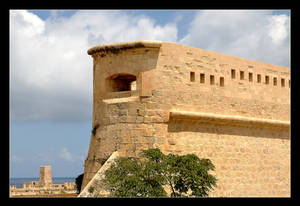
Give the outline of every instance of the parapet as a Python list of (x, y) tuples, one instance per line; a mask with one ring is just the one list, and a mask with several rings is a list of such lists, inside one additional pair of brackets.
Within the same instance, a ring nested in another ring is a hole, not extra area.
[(137, 48), (158, 48), (161, 46), (161, 42), (159, 41), (154, 41), (140, 40), (142, 41), (137, 41), (125, 42), (108, 44), (102, 45), (103, 44), (97, 45), (95, 46), (90, 49), (89, 49), (87, 53), (90, 55), (93, 55), (94, 53), (101, 52), (108, 52), (117, 53), (122, 50)]
[[(94, 62), (94, 105), (103, 104), (108, 105), (120, 103), (139, 103), (141, 98), (156, 105), (155, 107), (167, 111), (171, 109), (176, 109), (182, 111), (195, 111), (228, 115), (253, 117), (260, 119), (267, 119), (289, 121), (290, 117), (290, 68), (245, 59), (170, 42), (148, 41), (143, 40), (102, 45), (97, 45), (88, 50), (88, 54), (92, 55)], [(108, 121), (103, 115), (103, 111), (99, 112), (94, 110), (94, 118), (108, 122), (114, 122), (114, 120)]]

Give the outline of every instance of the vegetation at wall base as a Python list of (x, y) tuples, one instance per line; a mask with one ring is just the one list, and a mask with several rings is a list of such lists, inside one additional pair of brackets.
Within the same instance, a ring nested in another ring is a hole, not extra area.
[(77, 191), (77, 194), (79, 194), (81, 189), (83, 179), (83, 175), (85, 174), (81, 173), (83, 174), (78, 175), (75, 180), (76, 187)]
[[(175, 154), (164, 155), (159, 149), (149, 149), (141, 152), (140, 158), (119, 157), (115, 162), (105, 173), (105, 178), (103, 179), (103, 183), (106, 190), (108, 190), (113, 197), (167, 197), (169, 193), (171, 197), (207, 197), (212, 190), (217, 186), (217, 180), (213, 175), (209, 174), (209, 170), (215, 170), (215, 167), (209, 159), (201, 159), (193, 154), (189, 154), (180, 156)], [(172, 192), (167, 193), (165, 188), (167, 188)]]

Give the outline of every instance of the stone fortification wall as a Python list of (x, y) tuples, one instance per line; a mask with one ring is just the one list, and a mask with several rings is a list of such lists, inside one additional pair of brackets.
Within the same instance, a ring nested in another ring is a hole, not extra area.
[(22, 188), (18, 188), (15, 186), (10, 186), (10, 197), (27, 196), (45, 195), (48, 194), (73, 194), (77, 192), (75, 182), (66, 182), (63, 184), (53, 184), (49, 186), (39, 186), (33, 185), (32, 187), (29, 183), (31, 182), (28, 182), (26, 187), (24, 183)]
[[(88, 156), (85, 163), (83, 187), (91, 180), (102, 164), (115, 150), (122, 156), (137, 156), (142, 149), (158, 147), (165, 153), (171, 152), (180, 154), (193, 153), (202, 158), (210, 158), (216, 166), (215, 175), (219, 180), (217, 189), (213, 192), (211, 196), (290, 196), (290, 72), (289, 68), (252, 61), (217, 53), (171, 43), (141, 41), (101, 46), (97, 46), (88, 51), (93, 56), (94, 64), (94, 91), (93, 114), (93, 128)], [(136, 82), (136, 90), (130, 88), (131, 82)]]
[(62, 184), (53, 184), (52, 181), (51, 167), (50, 165), (48, 166), (40, 166), (40, 176), (39, 181), (33, 181), (25, 182), (23, 183), (23, 187), (19, 188), (18, 188), (14, 185), (10, 186), (9, 190), (10, 192), (10, 197), (23, 196), (37, 195), (46, 194), (55, 194), (72, 193), (76, 193), (77, 191), (75, 182), (65, 182)]
[(161, 52), (157, 64), (157, 70), (153, 74), (152, 81), (161, 95), (157, 98), (158, 108), (160, 107), (159, 103), (163, 104), (165, 109), (168, 104), (167, 109), (174, 108), (185, 110), (208, 112), (221, 114), (238, 115), (270, 119), (284, 120), (289, 121), (290, 115), (289, 109), (290, 99), (290, 73), (289, 68), (262, 63), (239, 58), (217, 53), (170, 43), (164, 43), (161, 48)]
[(53, 184), (45, 186), (41, 186), (38, 181), (34, 181), (30, 182), (25, 182), (23, 183), (23, 187), (19, 188), (18, 188), (14, 185), (10, 186), (10, 197), (25, 196), (31, 196), (47, 194), (66, 194), (71, 193), (73, 194), (77, 192), (76, 186), (75, 182), (66, 182), (62, 184)]
[(92, 197), (109, 196), (110, 192), (105, 189), (102, 185), (102, 181), (105, 176), (105, 172), (108, 168), (112, 167), (111, 166), (119, 156), (118, 152), (117, 151), (113, 153), (109, 158), (96, 173), (93, 178), (89, 182), (80, 193), (78, 196), (79, 197)]

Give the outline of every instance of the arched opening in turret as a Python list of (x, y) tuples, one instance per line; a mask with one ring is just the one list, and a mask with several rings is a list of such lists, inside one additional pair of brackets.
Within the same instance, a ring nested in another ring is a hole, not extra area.
[(136, 76), (131, 74), (122, 73), (118, 73), (118, 74), (111, 75), (111, 76), (107, 78), (108, 83), (110, 92), (116, 92), (127, 91), (131, 91), (136, 90)]

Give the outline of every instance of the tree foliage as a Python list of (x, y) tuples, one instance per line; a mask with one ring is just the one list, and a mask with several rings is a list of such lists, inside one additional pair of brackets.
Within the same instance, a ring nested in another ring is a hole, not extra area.
[(85, 174), (81, 173), (83, 174), (78, 175), (75, 180), (75, 181), (77, 192), (79, 195), (81, 188), (83, 179), (83, 175)]
[(202, 197), (206, 197), (211, 190), (216, 186), (217, 179), (212, 175), (207, 172), (216, 169), (209, 159), (201, 159), (193, 154), (189, 154), (180, 156), (175, 154), (164, 155), (158, 148), (141, 151), (140, 158), (133, 158), (119, 157), (111, 167), (105, 172), (104, 187), (109, 190), (112, 196), (121, 197), (161, 197), (168, 196), (168, 193), (164, 189), (169, 188), (171, 197), (182, 197), (187, 196)]

